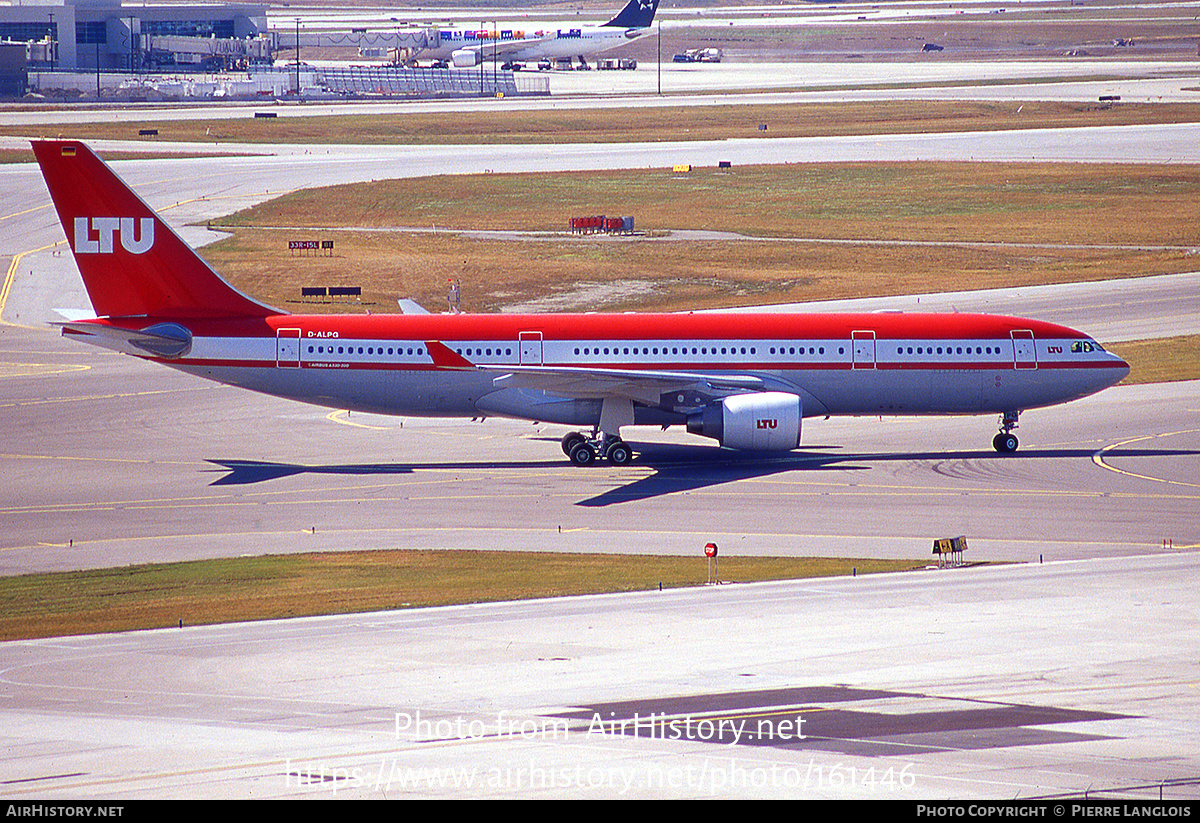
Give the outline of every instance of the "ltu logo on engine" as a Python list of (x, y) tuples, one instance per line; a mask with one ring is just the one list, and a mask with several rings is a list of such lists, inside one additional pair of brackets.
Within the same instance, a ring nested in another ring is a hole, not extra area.
[(141, 254), (146, 252), (154, 245), (154, 218), (100, 217), (75, 217), (74, 222), (74, 250), (76, 254), (98, 253), (103, 254), (113, 253), (115, 246), (115, 237), (119, 235), (121, 247), (133, 254)]
[(757, 429), (773, 429), (777, 428), (778, 419), (757, 419)]

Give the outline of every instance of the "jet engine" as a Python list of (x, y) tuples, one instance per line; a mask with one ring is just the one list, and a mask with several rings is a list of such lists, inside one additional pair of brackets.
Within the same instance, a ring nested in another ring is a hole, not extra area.
[(472, 67), (480, 64), (480, 51), (471, 49), (461, 49), (452, 52), (451, 56), (452, 62), (455, 67)]
[(788, 451), (797, 447), (800, 442), (802, 414), (801, 398), (797, 395), (781, 392), (759, 392), (729, 396), (708, 405), (700, 411), (687, 416), (687, 428), (689, 432), (716, 439), (725, 447), (744, 450), (769, 451)]

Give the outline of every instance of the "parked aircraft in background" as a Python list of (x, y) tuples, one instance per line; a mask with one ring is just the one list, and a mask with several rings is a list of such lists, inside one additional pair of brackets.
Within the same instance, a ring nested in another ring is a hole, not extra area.
[(1001, 414), (1001, 427), (992, 444), (1003, 453), (1018, 448), (1013, 431), (1022, 410), (1067, 402), (1112, 386), (1129, 372), (1128, 364), (1079, 331), (1035, 320), (976, 314), (689, 314), (477, 315), (468, 314), (292, 315), (255, 301), (228, 285), (86, 146), (74, 141), (39, 141), (32, 144), (98, 318), (61, 323), (62, 334), (225, 384), (339, 409), (407, 416), (508, 416), (586, 428), (563, 437), (563, 451), (579, 466), (603, 459), (620, 466), (635, 457), (621, 430), (634, 425), (679, 425), (734, 449), (783, 452), (797, 448), (805, 416), (858, 415)]
[(548, 30), (490, 29), (439, 30), (440, 46), (416, 53), (415, 58), (462, 67), (476, 66), (484, 62), (496, 62), (506, 68), (513, 68), (532, 61), (578, 58), (581, 64), (589, 57), (612, 49), (649, 32), (659, 0), (629, 0), (628, 4), (614, 18), (600, 26)]

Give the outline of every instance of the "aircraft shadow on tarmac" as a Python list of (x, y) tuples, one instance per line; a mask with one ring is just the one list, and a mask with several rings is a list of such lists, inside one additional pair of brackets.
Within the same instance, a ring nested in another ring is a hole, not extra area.
[[(594, 732), (598, 717), (605, 733), (660, 739), (678, 739), (722, 745), (763, 746), (795, 750), (825, 751), (860, 757), (899, 757), (946, 751), (970, 751), (1122, 739), (1111, 734), (1112, 727), (1088, 727), (1081, 724), (1127, 720), (1137, 716), (1090, 710), (972, 699), (963, 697), (841, 686), (814, 686), (703, 694), (589, 704), (550, 716), (575, 723), (581, 731)], [(880, 700), (887, 700), (888, 710), (879, 711)]]
[[(721, 449), (705, 445), (645, 444), (636, 447), (637, 455), (629, 467), (654, 470), (649, 474), (576, 503), (583, 507), (603, 507), (797, 471), (869, 471), (873, 464), (906, 462), (999, 461), (1001, 466), (1031, 460), (1058, 459), (1093, 460), (1095, 449), (1033, 449), (1014, 454), (999, 454), (990, 450), (880, 453), (844, 453), (836, 446), (807, 446), (796, 452), (759, 454)], [(550, 460), (526, 461), (448, 462), (311, 465), (232, 459), (207, 459), (227, 473), (209, 485), (220, 486), (255, 484), (303, 474), (367, 476), (406, 475), (418, 470), (493, 469), (546, 469)], [(1138, 458), (1161, 458), (1200, 455), (1200, 451), (1186, 450), (1124, 448), (1105, 451), (1105, 459)], [(582, 473), (596, 469), (577, 469)]]
[[(838, 446), (802, 446), (799, 450), (781, 455), (777, 453), (756, 454), (701, 446), (643, 446), (633, 465), (654, 467), (654, 473), (575, 504), (587, 507), (599, 507), (695, 490), (742, 480), (761, 478), (792, 471), (867, 471), (875, 464), (926, 462), (942, 465), (948, 462), (983, 461), (998, 461), (1001, 466), (1021, 461), (1052, 458), (1093, 460), (1096, 449), (1060, 449), (1028, 450), (1015, 454), (1000, 454), (991, 450), (881, 453), (854, 453), (832, 452)], [(1115, 449), (1105, 452), (1105, 458), (1191, 456), (1200, 455), (1200, 451), (1137, 449)]]

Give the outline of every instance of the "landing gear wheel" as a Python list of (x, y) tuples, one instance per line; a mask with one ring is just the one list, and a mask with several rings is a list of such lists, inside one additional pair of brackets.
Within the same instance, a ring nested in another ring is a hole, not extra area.
[(569, 455), (570, 461), (577, 466), (584, 467), (594, 464), (597, 458), (597, 454), (594, 448), (588, 442), (578, 442), (572, 449)]
[(1017, 450), (1019, 443), (1017, 437), (1010, 433), (1000, 432), (993, 438), (993, 445), (996, 451), (1003, 453), (1011, 453)]
[(632, 459), (633, 453), (629, 446), (622, 441), (618, 440), (608, 446), (605, 452), (605, 458), (612, 464), (616, 466), (623, 466), (629, 463)]
[(579, 432), (571, 432), (563, 436), (561, 442), (563, 453), (569, 457), (573, 449), (579, 444), (587, 442), (585, 436)]

